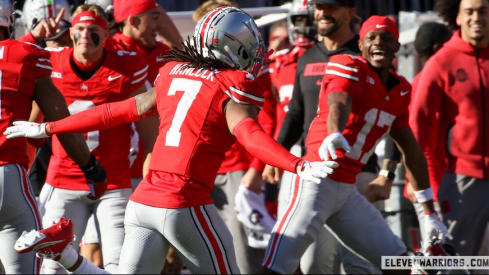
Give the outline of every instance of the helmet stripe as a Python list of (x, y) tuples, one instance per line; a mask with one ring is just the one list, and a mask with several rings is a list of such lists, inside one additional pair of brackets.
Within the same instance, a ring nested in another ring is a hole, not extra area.
[(225, 10), (225, 9), (230, 8), (225, 6), (216, 9), (204, 19), (206, 20), (202, 22), (201, 31), (200, 36), (201, 34), (201, 47), (204, 48), (205, 48), (205, 37), (207, 36), (208, 32), (208, 26), (211, 25), (212, 22), (215, 17), (220, 14)]

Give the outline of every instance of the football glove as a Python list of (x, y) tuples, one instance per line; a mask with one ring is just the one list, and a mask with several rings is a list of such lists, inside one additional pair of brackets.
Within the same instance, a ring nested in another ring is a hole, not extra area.
[(424, 216), (425, 220), (424, 224), (425, 236), (425, 241), (430, 241), (433, 239), (440, 239), (442, 242), (447, 232), (447, 230), (446, 226), (442, 223), (438, 217), (436, 212), (435, 212)]
[(39, 124), (34, 122), (22, 121), (14, 121), (12, 126), (8, 127), (4, 132), (7, 137), (7, 139), (19, 137), (35, 138), (40, 139), (38, 138), (43, 138), (50, 137), (46, 133), (46, 123)]
[(304, 180), (311, 181), (320, 184), (322, 178), (325, 178), (329, 174), (333, 173), (334, 168), (338, 167), (338, 163), (333, 161), (315, 162), (309, 162), (302, 159), (297, 165), (296, 170), (297, 174)]
[(87, 196), (89, 199), (96, 200), (100, 198), (105, 192), (107, 188), (106, 175), (106, 170), (102, 167), (93, 154), (91, 154), (87, 165), (81, 168), (88, 182), (89, 187), (91, 192)]
[(322, 143), (318, 151), (319, 155), (319, 157), (323, 160), (328, 160), (328, 151), (333, 160), (337, 159), (337, 155), (335, 149), (340, 148), (341, 148), (349, 152), (351, 149), (349, 145), (347, 140), (344, 137), (341, 132), (337, 131), (335, 131), (326, 137)]

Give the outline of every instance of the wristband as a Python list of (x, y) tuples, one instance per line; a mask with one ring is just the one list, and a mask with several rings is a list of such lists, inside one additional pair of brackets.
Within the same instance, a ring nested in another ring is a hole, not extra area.
[(382, 169), (384, 170), (380, 170), (379, 175), (383, 176), (387, 179), (393, 181), (395, 178), (395, 173), (388, 171), (390, 170), (386, 170)]
[(434, 197), (433, 191), (431, 187), (428, 188), (423, 190), (414, 191), (414, 194), (416, 198), (418, 203), (423, 203), (433, 199)]

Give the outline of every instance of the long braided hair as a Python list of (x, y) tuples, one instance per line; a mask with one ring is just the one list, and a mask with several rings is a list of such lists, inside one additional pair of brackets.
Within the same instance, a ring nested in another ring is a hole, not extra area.
[(183, 50), (178, 48), (174, 45), (172, 49), (168, 51), (168, 55), (164, 56), (164, 60), (168, 62), (173, 61), (189, 63), (187, 67), (195, 68), (212, 69), (223, 68), (240, 69), (237, 67), (233, 67), (226, 63), (216, 58), (212, 51), (209, 51), (209, 57), (204, 57), (201, 51), (196, 48), (197, 43), (195, 37), (187, 37), (186, 41), (181, 41), (182, 47), (183, 45)]

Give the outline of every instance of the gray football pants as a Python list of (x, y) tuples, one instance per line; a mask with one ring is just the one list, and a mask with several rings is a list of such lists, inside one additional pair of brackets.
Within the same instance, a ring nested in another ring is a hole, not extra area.
[(237, 219), (237, 215), (234, 208), (235, 204), (235, 196), (239, 188), (241, 179), (246, 171), (244, 170), (237, 171), (224, 174), (218, 174), (215, 180), (214, 188), (211, 193), (211, 197), (218, 212), (231, 233), (233, 240), (237, 261), (240, 271), (244, 274), (251, 274), (256, 272), (261, 267), (261, 263), (264, 257), (265, 249), (259, 249), (248, 246), (248, 230), (246, 226)]
[[(89, 218), (93, 211), (96, 227), (100, 232), (102, 252), (105, 266), (112, 264), (118, 265), (124, 236), (124, 216), (129, 196), (133, 193), (130, 188), (126, 189), (107, 190), (103, 196), (98, 200), (94, 201), (87, 198), (89, 191), (80, 191), (55, 188), (46, 183), (41, 193), (46, 200), (44, 207), (45, 213), (42, 219), (44, 227), (49, 227), (54, 222), (58, 222), (62, 216), (73, 221), (74, 228), (76, 237), (81, 238), (84, 234)], [(62, 268), (57, 262), (46, 259), (43, 262), (43, 266), (56, 270), (62, 270)], [(75, 250), (79, 250), (80, 239), (78, 239), (73, 243)]]
[(168, 252), (170, 245), (174, 247), (186, 266), (192, 274), (235, 274), (239, 273), (233, 245), (232, 236), (218, 213), (214, 205), (208, 205), (186, 208), (168, 209), (148, 206), (130, 201), (127, 207), (125, 221), (125, 235), (119, 267), (120, 274), (159, 274), (163, 267), (165, 258)]
[[(301, 271), (305, 274), (339, 274), (341, 265), (347, 274), (379, 274), (382, 272), (371, 263), (361, 258), (343, 246), (329, 230), (326, 224), (320, 231), (317, 238), (307, 249), (301, 258), (300, 263)], [(284, 174), (279, 193), (279, 203), (278, 214), (281, 215), (285, 209), (290, 196), (293, 177), (290, 173), (284, 171)], [(363, 195), (365, 194), (368, 184), (378, 176), (374, 173), (362, 172), (357, 175), (357, 190)]]
[(14, 245), (16, 241), (21, 235), (23, 231), (37, 230), (41, 230), (41, 222), (36, 205), (35, 197), (31, 189), (28, 178), (27, 171), (23, 166), (14, 164), (0, 166), (0, 261), (4, 268), (6, 274), (38, 274), (40, 270), (41, 259), (37, 258), (34, 253), (26, 253), (22, 254), (18, 253), (14, 250)]

